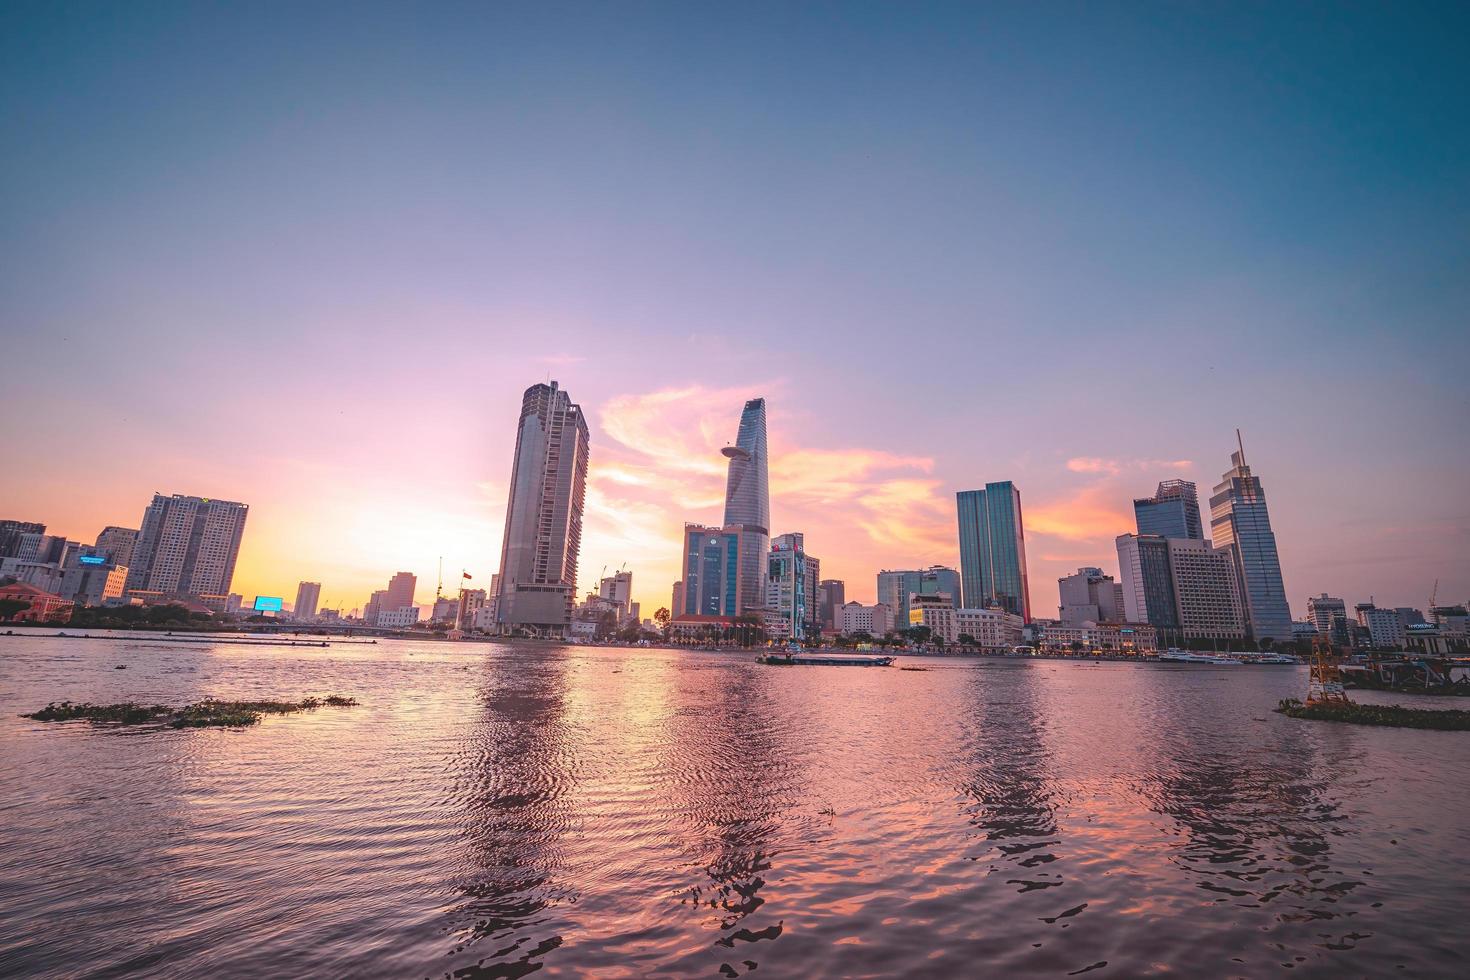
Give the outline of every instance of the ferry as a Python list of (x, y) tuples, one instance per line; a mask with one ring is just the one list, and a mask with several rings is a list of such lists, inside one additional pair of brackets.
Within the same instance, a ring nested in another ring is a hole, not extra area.
[(1241, 661), (1227, 656), (1170, 648), (1158, 654), (1158, 661), (1163, 662), (1214, 665), (1240, 665)]

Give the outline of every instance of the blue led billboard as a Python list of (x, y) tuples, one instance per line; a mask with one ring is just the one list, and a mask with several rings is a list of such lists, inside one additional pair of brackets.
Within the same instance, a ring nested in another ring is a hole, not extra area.
[(279, 612), (283, 610), (283, 599), (280, 597), (257, 596), (253, 607), (256, 612)]
[(107, 558), (103, 556), (89, 555), (83, 555), (78, 557), (78, 563), (85, 565), (101, 565), (106, 564)]

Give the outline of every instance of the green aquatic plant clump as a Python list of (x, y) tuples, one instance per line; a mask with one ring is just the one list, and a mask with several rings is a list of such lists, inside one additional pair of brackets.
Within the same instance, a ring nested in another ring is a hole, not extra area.
[(1438, 710), (1409, 708), (1393, 705), (1369, 705), (1353, 703), (1320, 703), (1308, 705), (1294, 698), (1281, 700), (1276, 711), (1294, 718), (1380, 726), (1441, 730), (1470, 731), (1470, 711), (1451, 709)]
[(145, 724), (171, 714), (174, 709), (164, 705), (147, 706), (129, 702), (106, 705), (97, 705), (85, 702), (79, 703), (65, 701), (50, 703), (42, 710), (21, 716), (42, 721), (88, 720), (98, 722), (109, 722), (127, 725)]
[(345, 707), (358, 705), (356, 698), (332, 695), (325, 698), (310, 697), (298, 702), (272, 701), (226, 701), (208, 699), (178, 708), (162, 705), (145, 706), (130, 702), (107, 705), (96, 705), (88, 703), (52, 702), (46, 708), (21, 716), (40, 721), (61, 721), (84, 720), (122, 725), (158, 724), (178, 729), (215, 727), (242, 728), (257, 724), (267, 714), (288, 714), (324, 706)]

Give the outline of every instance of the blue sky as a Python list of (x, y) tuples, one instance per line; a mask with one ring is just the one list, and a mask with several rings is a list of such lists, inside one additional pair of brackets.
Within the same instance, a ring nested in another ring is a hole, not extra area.
[[(667, 474), (667, 461), (618, 440), (681, 436), (695, 455), (733, 437), (738, 399), (722, 433), (718, 397), (771, 396), (775, 442), (792, 456), (786, 514), (777, 484), (772, 510), (866, 596), (875, 567), (953, 558), (953, 490), (1013, 478), (1050, 531), (1032, 535), (1033, 595), (1044, 610), (1068, 564), (1114, 564), (1111, 536), (1128, 530), (1128, 499), (1178, 471), (1210, 486), (1227, 465), (1237, 425), (1271, 497), (1294, 613), (1310, 591), (1422, 605), (1435, 577), (1450, 598), (1470, 598), (1469, 408), (1463, 362), (1470, 295), (1470, 9), (1462, 5), (835, 4), (93, 5), (9, 4), (0, 15), (0, 322), (6, 390), (48, 452), (0, 474), (0, 500), (77, 537), (135, 519), (151, 489), (235, 496), (254, 505), (240, 587), (287, 591), (303, 576), (360, 592), (401, 565), (429, 575), (436, 556), (492, 572), (519, 391), (551, 372), (589, 409), (601, 532), (590, 528), (583, 577), (630, 559), (647, 603), (667, 593), (682, 519), (706, 519), (707, 467), (674, 484), (600, 479), (605, 472)], [(628, 424), (650, 400), (668, 407), (658, 433)], [(384, 519), (400, 527), (391, 545), (366, 547), (360, 538)]]

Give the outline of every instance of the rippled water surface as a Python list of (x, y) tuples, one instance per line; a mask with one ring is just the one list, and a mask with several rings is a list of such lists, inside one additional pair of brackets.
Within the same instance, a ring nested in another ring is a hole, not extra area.
[[(1368, 728), (1289, 720), (1269, 708), (1306, 687), (1302, 669), (908, 659), (927, 671), (760, 667), (747, 656), (418, 642), (300, 648), (0, 636), (0, 975), (517, 977), (529, 973), (692, 976), (944, 975), (1253, 976), (1276, 973), (1433, 976), (1459, 973), (1470, 890), (1470, 735)], [(354, 694), (362, 706), (269, 718), (249, 730), (151, 731), (19, 719), (53, 699), (179, 703), (207, 696), (290, 698)]]

